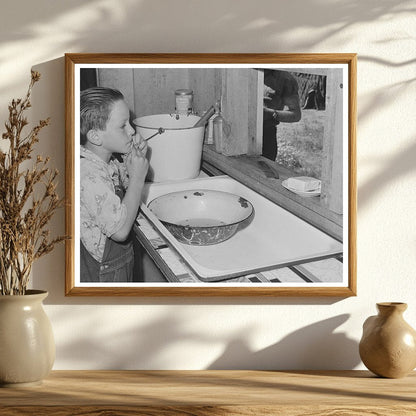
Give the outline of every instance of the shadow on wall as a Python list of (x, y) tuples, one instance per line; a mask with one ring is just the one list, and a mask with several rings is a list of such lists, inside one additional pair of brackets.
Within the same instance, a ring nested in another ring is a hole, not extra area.
[[(108, 328), (103, 327), (103, 314), (90, 314), (88, 319), (78, 319), (79, 315), (83, 315), (82, 308), (69, 314), (62, 311), (57, 311), (56, 318), (59, 323), (59, 328), (66, 328), (65, 331), (71, 330), (72, 335), (69, 342), (65, 342), (65, 336), (56, 337), (59, 362), (64, 366), (68, 362), (73, 368), (73, 363), (77, 363), (79, 369), (151, 369), (169, 367), (170, 363), (175, 361), (170, 351), (179, 345), (189, 342), (208, 343), (212, 342), (210, 336), (200, 332), (183, 328), (183, 323), (181, 319), (169, 313), (157, 318), (147, 319), (145, 324), (134, 327), (130, 324), (123, 325), (123, 321), (114, 321), (111, 315), (104, 319)], [(113, 331), (109, 337), (109, 328)], [(88, 338), (84, 334), (89, 334)]]
[[(34, 121), (51, 117), (51, 124), (42, 131), (39, 136), (39, 142), (36, 147), (34, 154), (48, 155), (51, 159), (49, 164), (50, 168), (59, 170), (57, 191), (60, 196), (64, 197), (65, 193), (65, 96), (64, 70), (64, 57), (32, 67), (41, 73), (41, 79), (33, 88), (31, 101), (32, 105), (31, 118)], [(64, 243), (61, 243), (49, 254), (35, 261), (32, 268), (32, 277), (33, 287), (41, 287), (51, 293), (64, 295), (65, 257)], [(65, 208), (60, 208), (50, 222), (47, 228), (53, 230), (51, 237), (65, 234)]]
[[(36, 150), (41, 154), (50, 156), (54, 166), (60, 171), (58, 192), (64, 196), (65, 162), (65, 94), (64, 71), (64, 56), (32, 67), (43, 75), (41, 80), (36, 86), (32, 95), (32, 113), (33, 121), (51, 116), (52, 122), (50, 126), (43, 130)], [(360, 206), (365, 206), (392, 181), (396, 180), (414, 170), (414, 160), (416, 160), (416, 145), (414, 144), (385, 161), (379, 173), (362, 185), (359, 189), (359, 198)], [(63, 298), (64, 288), (65, 262), (63, 243), (51, 254), (34, 263), (33, 271), (36, 281), (34, 286), (44, 288), (50, 292), (50, 296), (45, 303), (81, 303), (80, 299)], [(64, 234), (65, 217), (63, 208), (51, 221), (51, 229), (56, 230), (56, 234)], [(388, 105), (389, 100), (384, 90), (373, 94), (379, 105)], [(372, 105), (360, 112), (360, 119), (370, 117), (372, 112), (378, 106)], [(403, 92), (407, 86), (416, 80), (405, 80), (395, 86)], [(87, 300), (83, 298), (82, 303), (109, 303), (108, 300)], [(166, 304), (175, 302), (164, 299), (155, 301)], [(127, 303), (133, 300), (122, 299), (113, 303)], [(315, 302), (319, 304), (331, 302), (320, 299)], [(220, 300), (215, 303), (221, 304), (228, 303)], [(365, 60), (370, 61), (371, 57), (365, 57)], [(152, 300), (143, 303), (156, 303)], [(280, 300), (269, 303), (281, 303)], [(62, 261), (55, 261), (59, 257)], [(245, 303), (253, 303), (246, 300)], [(392, 67), (397, 64), (391, 63)]]
[(411, 172), (415, 171), (416, 167), (415, 163), (416, 159), (416, 136), (413, 140), (413, 144), (394, 155), (384, 162), (382, 168), (358, 189), (358, 196), (361, 207), (370, 203), (372, 199), (392, 182), (394, 182), (403, 177)]
[[(381, 164), (379, 160), (373, 160), (374, 164), (378, 163), (380, 167), (367, 182), (362, 185), (358, 190), (358, 198), (360, 207), (365, 207), (380, 193), (392, 183), (402, 178), (416, 169), (415, 161), (416, 159), (416, 137), (408, 142), (412, 144), (386, 159)], [(358, 116), (358, 127), (363, 123), (370, 122), (376, 111), (380, 111), (392, 105), (392, 96), (396, 102), (406, 94), (411, 94), (416, 82), (414, 67), (416, 59), (412, 59), (402, 62), (395, 62), (370, 56), (363, 56), (359, 55), (358, 60), (361, 65), (366, 62), (376, 65), (385, 65), (391, 70), (398, 68), (409, 68), (409, 78), (382, 88), (372, 91), (371, 97), (364, 106), (361, 107)], [(414, 128), (415, 122), (413, 126), (409, 126), (409, 135), (411, 136), (415, 134)], [(381, 138), (395, 141), (395, 137)], [(403, 129), (402, 135), (407, 130)], [(404, 108), (405, 113), (408, 109)]]
[[(380, 0), (376, 5), (361, 1), (343, 2), (332, 8), (316, 0), (308, 3), (309, 13), (297, 11), (305, 9), (302, 0), (291, 1), (275, 15), (269, 12), (277, 7), (274, 0), (265, 1), (262, 8), (249, 2), (237, 11), (232, 3), (222, 2), (217, 13), (210, 3), (192, 4), (185, 10), (179, 6), (168, 10), (161, 0), (144, 5), (131, 0), (115, 7), (111, 1), (93, 0), (87, 4), (80, 0), (64, 3), (41, 0), (38, 8), (18, 8), (18, 4), (11, 3), (2, 19), (0, 49), (11, 42), (45, 41), (45, 48), (53, 40), (48, 56), (62, 56), (62, 51), (75, 52), (131, 52), (132, 41), (140, 32), (141, 45), (163, 45), (163, 51), (178, 51), (177, 46), (169, 44), (164, 32), (159, 30), (155, 16), (162, 22), (166, 19), (183, 22), (171, 38), (174, 43), (181, 35), (181, 29), (187, 40), (186, 45), (193, 51), (205, 52), (236, 51), (242, 49), (241, 34), (250, 40), (243, 43), (244, 50), (258, 50), (258, 38), (273, 42), (275, 47), (294, 52), (316, 49), (320, 41), (343, 31), (349, 26), (362, 22), (372, 22), (383, 16), (412, 12), (409, 1)], [(34, 120), (51, 116), (52, 125), (42, 131), (37, 150), (42, 154), (49, 154), (56, 168), (60, 171), (58, 192), (64, 196), (65, 147), (64, 57), (44, 62), (32, 67), (42, 73), (42, 78), (33, 91), (32, 99)], [(367, 204), (392, 181), (413, 170), (416, 156), (416, 146), (412, 145), (384, 162), (379, 172), (359, 189), (359, 202), (361, 207)], [(57, 303), (81, 301), (64, 297), (64, 249), (62, 244), (53, 253), (34, 263), (35, 286), (47, 288), (54, 297), (45, 302)], [(369, 105), (360, 110), (359, 121), (370, 118), (379, 107), (391, 105), (390, 89), (373, 92)], [(33, 49), (22, 55), (20, 47), (9, 49), (16, 56), (0, 54), (0, 62), (5, 64), (16, 61), (29, 65), (40, 60), (41, 53), (34, 54)], [(382, 64), (392, 68), (414, 64), (413, 59), (400, 63), (369, 56), (359, 57), (359, 62)], [(64, 233), (65, 215), (62, 209), (52, 220), (51, 227), (59, 234)], [(292, 16), (296, 16), (296, 27), (315, 33), (313, 29), (320, 29), (315, 36), (288, 36), (294, 29)], [(16, 39), (13, 19), (5, 19), (6, 14), (14, 14), (14, 7), (19, 17), (20, 26), (25, 28)], [(397, 99), (415, 79), (408, 79), (394, 85), (398, 92)], [(213, 16), (212, 23), (209, 27), (200, 26), (197, 22), (207, 15)], [(9, 94), (14, 85), (8, 81), (7, 85), (0, 85), (0, 92)], [(189, 31), (200, 34), (195, 40), (199, 48), (192, 48), (192, 41), (189, 37)], [(214, 44), (211, 33), (215, 29), (222, 40)], [(59, 28), (61, 37), (50, 36)], [(153, 47), (149, 46), (148, 52), (158, 52)], [(78, 23), (76, 29), (72, 26), (75, 18)], [(42, 12), (43, 6), (48, 10), (47, 16)], [(388, 38), (379, 42), (392, 42)], [(192, 14), (194, 19), (185, 19)], [(172, 303), (165, 299), (161, 303)], [(115, 32), (118, 36), (108, 36)], [(105, 21), (106, 25), (96, 24)]]
[[(68, 2), (52, 2), (48, 0), (39, 0), (34, 7), (21, 7), (20, 2), (10, 2), (0, 17), (0, 68), (5, 71), (3, 79), (8, 81), (0, 85), (0, 97), (20, 83), (16, 76), (26, 67), (40, 62), (47, 57), (61, 56), (62, 52), (131, 52), (139, 47), (141, 52), (239, 52), (255, 51), (262, 52), (259, 48), (259, 39), (266, 50), (286, 52), (301, 52), (319, 50), (320, 43), (343, 32), (350, 27), (369, 23), (380, 19), (414, 11), (410, 0), (381, 0), (374, 2), (357, 0), (346, 2), (337, 2), (336, 7), (331, 7), (325, 1), (311, 0), (305, 5), (304, 0), (293, 0), (282, 5), (274, 0), (264, 0), (260, 8), (256, 2), (245, 1), (237, 10), (233, 1), (190, 2), (177, 0), (174, 7), (166, 7), (165, 0), (155, 0), (151, 2), (132, 0), (117, 2), (106, 0), (72, 0)], [(160, 27), (174, 29), (174, 34), (170, 36)], [(207, 21), (209, 15), (209, 24), (200, 24)], [(218, 36), (212, 37), (213, 31)], [(16, 68), (16, 61), (21, 64)]]
[[(201, 40), (205, 40), (211, 51), (243, 49), (258, 49), (258, 39), (276, 41), (278, 35), (283, 35), (298, 27), (307, 31), (316, 28), (320, 29), (318, 37), (300, 37), (299, 44), (290, 45), (305, 51), (316, 45), (320, 38), (326, 38), (342, 31), (349, 26), (374, 21), (382, 16), (414, 12), (410, 0), (380, 0), (376, 3), (357, 0), (346, 2), (337, 2), (337, 7), (330, 7), (324, 2), (317, 0), (310, 0), (306, 6), (304, 0), (293, 0), (282, 7), (273, 0), (264, 0), (261, 7), (252, 2), (245, 2), (237, 10), (233, 1), (189, 2), (178, 1), (174, 7), (166, 7), (165, 0), (155, 0), (150, 3), (134, 0), (127, 0), (116, 5), (110, 0), (92, 0), (87, 3), (82, 0), (71, 0), (71, 2), (52, 2), (48, 0), (38, 0), (35, 7), (22, 7), (17, 3), (8, 4), (2, 19), (2, 43), (33, 39), (47, 33), (47, 29), (60, 29), (61, 37), (50, 39), (58, 48), (78, 47), (78, 53), (91, 47), (96, 50), (103, 44), (105, 49), (117, 46), (112, 52), (131, 51), (131, 47), (125, 41), (140, 34), (140, 45), (164, 45), (165, 49), (171, 51), (171, 43), (176, 42), (177, 36), (166, 37), (166, 32), (160, 29), (159, 23), (164, 25), (168, 22), (181, 22), (175, 29), (175, 34), (186, 36), (187, 41), (191, 40), (188, 33), (200, 33), (195, 39), (195, 45), (201, 45)], [(245, 32), (251, 34), (251, 41), (242, 43), (240, 35)], [(16, 22), (13, 16), (18, 16), (20, 31), (16, 39)], [(216, 45), (212, 36), (213, 31), (227, 36), (219, 36)], [(201, 25), (206, 19), (210, 15), (210, 25)], [(113, 39), (109, 33), (117, 34)]]
[(306, 326), (291, 333), (275, 344), (258, 351), (252, 351), (245, 339), (236, 339), (228, 343), (222, 355), (207, 368), (212, 370), (229, 369), (256, 369), (260, 370), (267, 369), (299, 369), (307, 370), (322, 369), (352, 369), (361, 362), (358, 353), (358, 343), (354, 340), (349, 338), (343, 333), (335, 333), (336, 328), (348, 320), (350, 315), (343, 314)]
[[(146, 320), (146, 324), (133, 327), (127, 322), (124, 327), (122, 319), (116, 324), (109, 313), (107, 320), (101, 313), (91, 314), (89, 320), (77, 319), (77, 315), (83, 315), (83, 307), (68, 314), (64, 310), (56, 311), (56, 318), (60, 323), (61, 330), (72, 334), (70, 342), (65, 342), (64, 334), (57, 337), (57, 348), (59, 361), (63, 367), (68, 363), (77, 363), (77, 369), (125, 369), (184, 368), (191, 369), (197, 362), (200, 367), (205, 360), (199, 356), (205, 347), (208, 357), (219, 355), (213, 362), (204, 368), (209, 370), (236, 369), (265, 370), (352, 369), (360, 363), (357, 342), (349, 338), (343, 332), (335, 333), (336, 329), (349, 319), (349, 314), (343, 314), (318, 322), (297, 330), (271, 346), (257, 351), (250, 349), (248, 345), (251, 337), (250, 328), (239, 328), (247, 335), (234, 337), (226, 335), (224, 339), (201, 330), (192, 328), (184, 324), (183, 316), (175, 316), (170, 313), (163, 314), (153, 319)], [(223, 354), (213, 353), (213, 346), (226, 345)], [(103, 328), (103, 319), (110, 328), (117, 324), (117, 329), (109, 337), (108, 328)], [(184, 349), (188, 351), (186, 357), (180, 352)], [(172, 359), (176, 354), (178, 359)]]
[[(29, 70), (32, 65), (43, 75), (33, 92), (33, 121), (51, 116), (52, 124), (42, 131), (37, 149), (38, 153), (50, 155), (53, 163), (60, 172), (58, 192), (64, 196), (65, 145), (64, 52), (190, 52), (270, 52), (305, 52), (338, 50), (334, 43), (352, 26), (365, 25), (415, 11), (410, 0), (390, 0), (337, 2), (336, 7), (328, 7), (328, 2), (294, 0), (281, 7), (281, 2), (264, 0), (259, 8), (257, 2), (246, 1), (237, 10), (233, 1), (190, 2), (180, 0), (168, 8), (163, 0), (150, 2), (101, 0), (61, 2), (39, 0), (33, 7), (21, 7), (21, 2), (9, 2), (0, 18), (0, 98), (19, 96), (25, 89), (30, 76)], [(208, 331), (187, 329), (181, 316), (172, 315), (172, 311), (133, 327), (129, 310), (126, 306), (126, 323), (118, 321), (121, 314), (118, 308), (94, 308), (95, 315), (87, 305), (124, 305), (146, 304), (169, 305), (210, 304), (215, 305), (261, 304), (302, 305), (330, 304), (340, 300), (331, 298), (225, 298), (64, 298), (65, 254), (62, 244), (50, 254), (35, 262), (33, 272), (33, 286), (48, 290), (50, 294), (45, 303), (50, 305), (56, 324), (58, 360), (65, 366), (73, 368), (76, 362), (86, 369), (91, 367), (119, 369), (168, 367), (176, 360), (169, 352), (187, 343), (195, 342), (202, 346), (225, 345), (224, 351), (208, 365), (208, 369), (239, 368), (317, 368), (322, 369), (353, 368), (360, 362), (357, 343), (336, 329), (348, 320), (349, 314), (339, 315), (296, 330), (274, 344), (256, 351), (250, 346), (250, 328), (245, 328), (245, 333), (216, 340)], [(416, 145), (411, 145), (396, 156), (391, 156), (382, 164), (393, 169), (379, 167), (380, 172), (359, 188), (359, 205), (369, 204), (388, 183), (415, 169)], [(360, 108), (359, 121), (368, 120), (381, 108), (392, 106), (391, 90), (371, 91), (369, 106)], [(414, 60), (398, 63), (391, 60), (380, 63), (379, 57), (359, 57), (359, 63), (371, 65), (382, 63), (386, 73), (400, 65), (410, 69)], [(64, 233), (65, 215), (62, 209), (52, 220), (51, 227), (58, 234)], [(413, 79), (402, 81), (394, 87), (402, 94)], [(387, 36), (379, 42), (390, 42), (392, 47), (398, 47), (400, 39)], [(201, 354), (201, 350), (186, 348), (187, 353)], [(200, 368), (201, 356), (192, 360)], [(332, 44), (325, 42), (333, 36), (335, 40)]]

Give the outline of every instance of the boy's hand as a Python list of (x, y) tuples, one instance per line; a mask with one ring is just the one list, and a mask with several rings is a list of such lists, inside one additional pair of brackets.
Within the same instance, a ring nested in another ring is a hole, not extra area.
[(142, 152), (144, 156), (146, 156), (147, 150), (147, 141), (143, 140), (142, 136), (138, 133), (137, 134), (133, 136), (133, 147), (134, 147)]
[[(132, 150), (125, 159), (125, 164), (129, 175), (130, 181), (144, 181), (147, 173), (148, 167), (148, 162), (145, 156), (146, 156), (147, 146), (146, 142), (144, 142), (144, 146), (142, 145), (137, 147), (133, 146)], [(143, 151), (139, 149), (142, 147)]]

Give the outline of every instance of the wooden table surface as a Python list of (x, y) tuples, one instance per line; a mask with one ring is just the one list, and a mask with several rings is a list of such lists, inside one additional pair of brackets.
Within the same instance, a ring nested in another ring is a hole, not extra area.
[(267, 415), (304, 416), (317, 415), (321, 416), (388, 415), (416, 415), (416, 372), (402, 379), (389, 379), (379, 378), (366, 371), (211, 371), (54, 371), (38, 387), (0, 388), (0, 415), (98, 415), (102, 416), (117, 415), (189, 415), (243, 415), (258, 416)]

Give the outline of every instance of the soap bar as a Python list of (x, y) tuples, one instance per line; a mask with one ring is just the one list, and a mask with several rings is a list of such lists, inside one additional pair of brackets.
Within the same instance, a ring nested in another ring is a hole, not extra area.
[(295, 190), (307, 192), (305, 191), (312, 191), (317, 189), (320, 187), (321, 181), (311, 177), (301, 176), (297, 177), (288, 178), (287, 182), (287, 186)]

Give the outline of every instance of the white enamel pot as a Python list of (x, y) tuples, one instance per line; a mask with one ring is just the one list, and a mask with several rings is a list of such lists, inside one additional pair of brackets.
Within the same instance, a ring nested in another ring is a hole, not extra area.
[(147, 180), (153, 182), (158, 182), (196, 178), (200, 174), (200, 170), (204, 133), (204, 126), (200, 127), (192, 127), (201, 117), (193, 115), (160, 114), (140, 117), (133, 121), (139, 134), (146, 140), (148, 138), (148, 148), (149, 170)]

